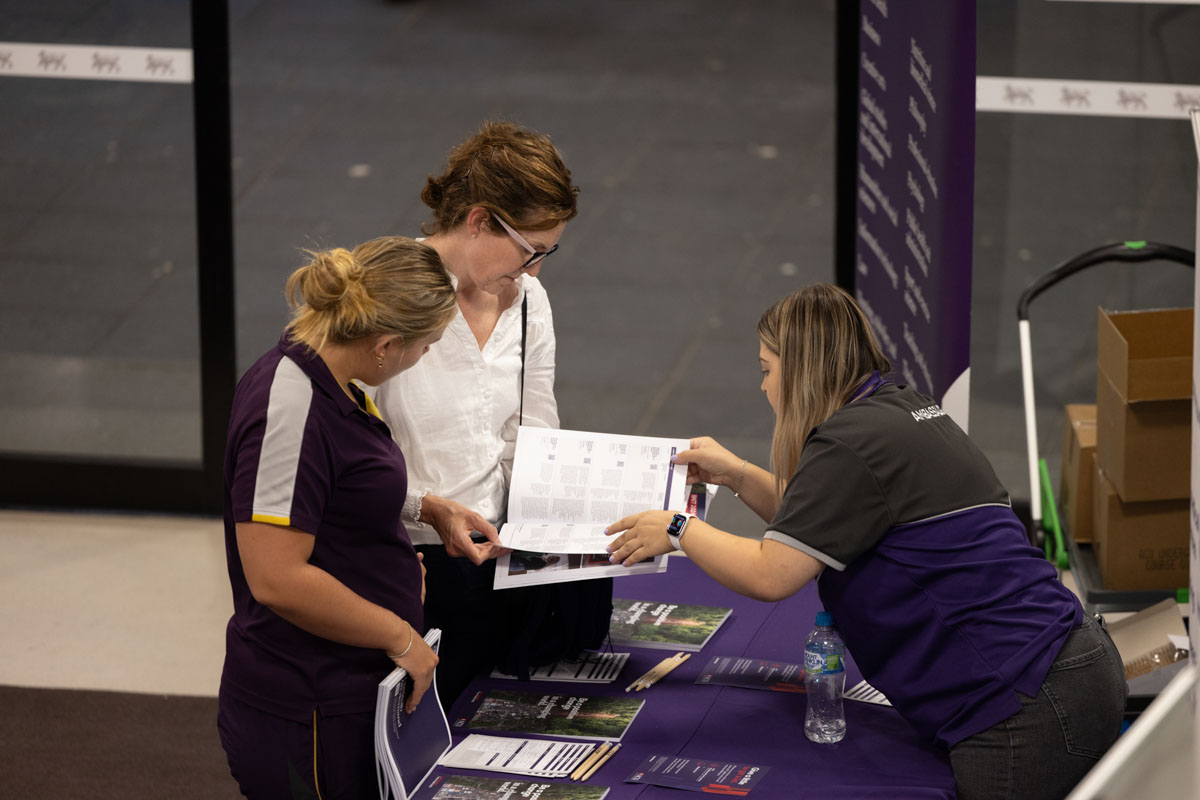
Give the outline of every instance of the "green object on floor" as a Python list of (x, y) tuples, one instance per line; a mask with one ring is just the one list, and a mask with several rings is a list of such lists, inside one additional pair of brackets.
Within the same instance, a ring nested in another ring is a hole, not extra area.
[(1065, 570), (1069, 565), (1069, 560), (1063, 542), (1063, 536), (1045, 459), (1040, 459), (1038, 463), (1041, 487), (1042, 503), (1043, 529), (1047, 533), (1044, 543), (1046, 558), (1055, 563), (1058, 569)]

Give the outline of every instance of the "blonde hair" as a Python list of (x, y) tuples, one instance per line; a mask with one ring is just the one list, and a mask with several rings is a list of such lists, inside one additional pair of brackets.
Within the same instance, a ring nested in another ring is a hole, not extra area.
[(441, 176), (429, 175), (420, 199), (433, 210), (433, 223), (421, 226), (426, 235), (447, 231), (462, 223), (472, 208), (480, 206), (512, 226), (535, 231), (548, 230), (576, 216), (579, 188), (573, 184), (571, 174), (549, 137), (511, 123), (486, 121), (476, 134), (456, 146), (449, 152), (445, 170)]
[(456, 309), (454, 288), (438, 254), (431, 247), (406, 237), (388, 236), (370, 240), (349, 251), (342, 248), (308, 252), (310, 263), (294, 271), (286, 283), (285, 294), (293, 312), (285, 331), (292, 341), (302, 342), (315, 351), (327, 343), (343, 344), (374, 334), (396, 334), (403, 346), (437, 333), (449, 323)]
[(776, 423), (772, 439), (771, 464), (779, 493), (798, 467), (805, 441), (813, 428), (825, 421), (847, 402), (873, 371), (890, 372), (891, 364), (883, 353), (867, 319), (852, 297), (842, 289), (828, 284), (815, 284), (798, 290), (778, 301), (763, 313), (758, 325), (758, 335), (764, 346), (780, 358), (779, 392)]

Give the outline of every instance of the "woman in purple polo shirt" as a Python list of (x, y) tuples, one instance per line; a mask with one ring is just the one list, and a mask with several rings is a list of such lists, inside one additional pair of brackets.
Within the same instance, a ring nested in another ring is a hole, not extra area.
[[(615, 522), (612, 558), (628, 565), (679, 547), (719, 583), (748, 596), (767, 601), (788, 597), (813, 579), (862, 673), (922, 735), (948, 749), (960, 798), (1051, 798), (1065, 796), (1119, 734), (1125, 699), (1124, 669), (1101, 620), (1086, 618), (1075, 596), (1060, 583), (1055, 570), (1029, 542), (1006, 493), (985, 456), (931, 398), (881, 378), (891, 370), (864, 316), (848, 293), (827, 284), (801, 289), (769, 308), (758, 323), (763, 390), (776, 414), (770, 472), (748, 463), (705, 436), (677, 458), (689, 464), (689, 478), (728, 486), (769, 525), (762, 540), (734, 536), (693, 518), (669, 539), (667, 530), (675, 511), (648, 511)], [(808, 622), (797, 620), (797, 638)]]
[(437, 657), (422, 639), (423, 569), (400, 518), (408, 481), (404, 457), (358, 382), (374, 386), (414, 365), (440, 336), (456, 310), (454, 287), (436, 251), (409, 238), (384, 236), (349, 251), (338, 249), (312, 254), (312, 262), (291, 274), (286, 289), (294, 314), (279, 343), (252, 366), (238, 384), (231, 412), (224, 467), (224, 516), (228, 567), (234, 602), (219, 696), (218, 729), (234, 777), (247, 798), (361, 798), (377, 793), (373, 743), (374, 705), (378, 683), (398, 664), (415, 680), (408, 708), (414, 708), (430, 685)]

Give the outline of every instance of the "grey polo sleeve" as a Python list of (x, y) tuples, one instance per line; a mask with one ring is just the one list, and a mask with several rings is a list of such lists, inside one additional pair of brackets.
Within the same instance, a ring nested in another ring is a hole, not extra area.
[(799, 468), (786, 487), (781, 504), (763, 537), (794, 547), (839, 571), (844, 570), (851, 561), (877, 544), (894, 522), (878, 480), (859, 455), (841, 441), (817, 434), (809, 439), (803, 451)]

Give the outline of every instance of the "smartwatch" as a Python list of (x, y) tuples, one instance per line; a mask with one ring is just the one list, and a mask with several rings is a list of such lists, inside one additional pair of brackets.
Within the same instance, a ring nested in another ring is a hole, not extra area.
[(681, 539), (687, 524), (692, 516), (681, 513), (676, 513), (667, 527), (667, 535), (672, 547), (676, 550), (682, 551)]

